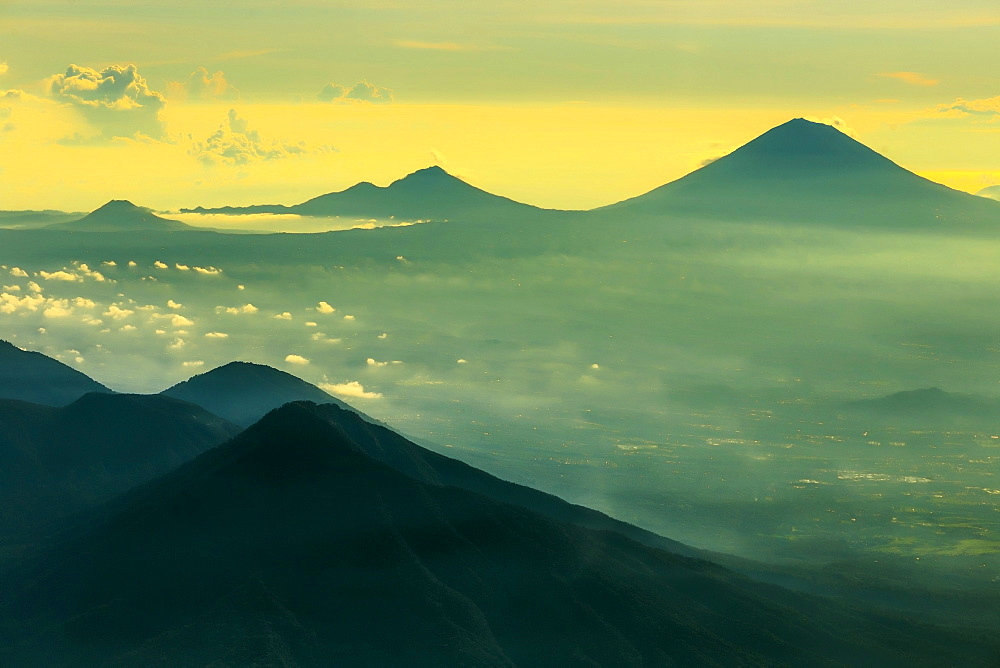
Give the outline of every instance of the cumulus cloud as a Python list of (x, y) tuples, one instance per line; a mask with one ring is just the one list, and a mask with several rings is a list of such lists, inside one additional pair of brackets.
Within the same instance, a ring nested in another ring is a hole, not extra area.
[(927, 87), (934, 86), (940, 83), (939, 80), (930, 78), (921, 73), (905, 71), (893, 72), (879, 73), (878, 77), (890, 78), (912, 85)]
[(172, 99), (211, 100), (237, 100), (240, 96), (240, 91), (234, 87), (227, 81), (223, 72), (219, 71), (210, 74), (205, 67), (198, 67), (185, 81), (177, 82), (169, 82), (166, 94)]
[(204, 365), (204, 361), (198, 360), (191, 361), (186, 361), (182, 362), (182, 368), (196, 368), (200, 367)]
[(388, 338), (388, 333), (383, 332), (376, 337), (380, 340), (384, 340)]
[(295, 354), (290, 354), (285, 357), (285, 362), (298, 365), (307, 365), (310, 363), (309, 359), (299, 355)]
[(196, 266), (193, 268), (196, 273), (203, 275), (210, 275), (214, 276), (222, 273), (221, 269), (214, 267), (202, 267)]
[(102, 315), (115, 319), (123, 319), (133, 314), (134, 310), (122, 308), (118, 305), (112, 304), (108, 308)]
[(183, 307), (183, 304), (176, 302), (172, 299), (168, 299), (167, 303), (167, 307), (171, 309), (179, 309)]
[(338, 344), (343, 340), (340, 338), (329, 338), (325, 333), (321, 332), (316, 332), (310, 336), (312, 341), (329, 344)]
[(134, 65), (112, 65), (99, 71), (91, 68), (73, 64), (68, 67), (65, 73), (50, 77), (47, 81), (49, 95), (55, 100), (67, 104), (80, 111), (86, 119), (107, 139), (118, 137), (164, 139), (166, 134), (161, 114), (165, 101), (161, 94), (150, 89), (146, 81), (138, 72)]
[(290, 312), (283, 312), (272, 317), (275, 319), (284, 320), (292, 320), (293, 316)]
[(954, 103), (942, 105), (938, 106), (938, 111), (943, 112), (957, 111), (966, 114), (991, 116), (1000, 114), (1000, 95), (995, 97), (972, 100), (966, 100), (962, 98), (956, 99)]
[(347, 314), (349, 315), (344, 315), (343, 318), (345, 320), (351, 321), (355, 320), (355, 316), (353, 315), (351, 315)]
[(65, 300), (58, 300), (43, 311), (43, 316), (47, 318), (62, 318), (72, 315), (72, 309)]
[(30, 275), (26, 271), (18, 267), (12, 267), (10, 270), (10, 274), (15, 277), (27, 277)]
[(320, 301), (317, 306), (315, 310), (319, 313), (324, 314), (328, 314), (332, 313), (337, 310), (328, 303), (324, 301)]
[(83, 281), (80, 277), (75, 274), (62, 270), (50, 273), (43, 270), (38, 273), (39, 276), (45, 280), (61, 281), (70, 282)]
[(387, 104), (393, 102), (393, 90), (375, 85), (364, 80), (349, 86), (329, 82), (317, 95), (318, 99), (325, 102), (363, 102), (379, 104)]
[(379, 399), (384, 396), (380, 393), (368, 391), (357, 381), (348, 381), (350, 382), (336, 384), (332, 383), (323, 383), (319, 385), (321, 389), (333, 395), (343, 398)]
[(368, 366), (377, 367), (383, 367), (388, 365), (388, 362), (381, 362), (369, 357), (366, 361)]
[(311, 321), (307, 321), (303, 324), (307, 327), (317, 327), (318, 323)]
[(264, 141), (257, 130), (250, 130), (248, 121), (240, 117), (235, 109), (230, 109), (226, 118), (216, 131), (203, 142), (195, 142), (189, 152), (208, 166), (223, 164), (233, 166), (245, 165), (253, 162), (274, 160), (304, 155), (319, 150), (330, 150), (326, 147), (318, 149), (309, 149), (304, 142), (292, 143), (273, 140), (269, 142)]
[(165, 269), (169, 268), (169, 265), (161, 261), (157, 260), (158, 261), (155, 261), (153, 266), (158, 269)]
[(209, 332), (205, 334), (205, 338), (218, 339), (224, 339), (229, 337), (229, 333), (217, 332)]
[(4, 74), (8, 72), (9, 68), (9, 64), (5, 61), (1, 61), (3, 62), (0, 62), (0, 74)]
[(257, 313), (260, 310), (250, 302), (240, 307), (233, 307), (215, 306), (215, 312), (219, 314), (228, 314), (232, 315), (249, 314)]

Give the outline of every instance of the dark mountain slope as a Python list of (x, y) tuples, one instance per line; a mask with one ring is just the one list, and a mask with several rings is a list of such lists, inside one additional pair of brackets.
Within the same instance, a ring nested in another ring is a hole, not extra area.
[(274, 409), (292, 401), (309, 401), (322, 404), (333, 404), (357, 414), (370, 422), (377, 421), (318, 388), (290, 374), (268, 366), (246, 362), (232, 362), (195, 376), (164, 390), (160, 394), (196, 404), (215, 414), (244, 427), (252, 424)]
[(152, 213), (149, 209), (137, 206), (127, 200), (112, 200), (80, 219), (48, 225), (45, 229), (54, 230), (92, 232), (176, 231), (196, 229), (179, 221), (163, 218)]
[(915, 175), (829, 125), (796, 119), (771, 129), (735, 151), (682, 178), (637, 197), (595, 210), (603, 214), (686, 216), (719, 219), (781, 221), (827, 221), (849, 226), (952, 228), (978, 224), (1000, 225), (1000, 206), (986, 199), (957, 191)]
[(80, 372), (56, 360), (37, 352), (25, 351), (6, 341), (0, 340), (0, 399), (13, 399), (54, 406), (64, 406), (90, 392), (100, 392), (111, 393), (111, 390)]
[(14, 665), (195, 665), (245, 663), (260, 650), (268, 661), (285, 665), (837, 665), (931, 665), (946, 660), (964, 664), (981, 659), (978, 647), (903, 622), (861, 615), (740, 578), (710, 564), (643, 547), (614, 533), (582, 529), (462, 490), (419, 482), (370, 458), (345, 432), (308, 404), (291, 404), (273, 412), (232, 441), (106, 507), (103, 519), (7, 570), (0, 581), (0, 661)]
[(0, 505), (4, 510), (0, 517), (0, 537), (36, 530), (59, 518), (109, 499), (171, 470), (238, 433), (239, 428), (195, 405), (166, 397), (95, 393), (86, 395), (66, 407), (56, 408), (10, 400), (0, 400)]

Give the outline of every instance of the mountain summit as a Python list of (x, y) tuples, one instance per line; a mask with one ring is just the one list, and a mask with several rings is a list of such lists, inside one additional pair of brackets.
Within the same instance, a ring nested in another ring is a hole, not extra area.
[(87, 376), (81, 372), (41, 353), (24, 350), (4, 340), (0, 340), (0, 399), (12, 399), (53, 406), (63, 406), (73, 402), (88, 393), (113, 393), (110, 389)]
[(153, 213), (150, 209), (138, 206), (127, 200), (111, 200), (80, 219), (67, 222), (50, 225), (45, 229), (103, 232), (130, 231), (173, 231), (194, 229), (180, 221), (163, 218)]
[(667, 215), (726, 220), (755, 220), (800, 222), (821, 221), (853, 226), (904, 227), (939, 227), (979, 220), (1000, 222), (1000, 208), (990, 201), (957, 191), (918, 176), (829, 125), (797, 118), (771, 129), (731, 153), (675, 181), (636, 197), (595, 211), (645, 215)]

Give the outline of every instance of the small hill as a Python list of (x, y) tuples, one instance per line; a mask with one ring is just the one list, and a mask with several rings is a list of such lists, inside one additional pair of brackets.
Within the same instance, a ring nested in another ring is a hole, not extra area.
[(983, 660), (989, 649), (933, 629), (857, 611), (748, 580), (709, 563), (644, 547), (613, 532), (585, 530), (466, 490), (422, 482), (378, 461), (313, 405), (298, 403), (279, 408), (229, 442), (105, 507), (93, 522), (28, 555), (0, 575), (0, 661), (6, 665), (391, 665), (395, 666), (632, 665), (899, 665), (972, 664)]
[(0, 508), (0, 536), (39, 530), (55, 520), (109, 499), (135, 486), (167, 472), (239, 433), (239, 428), (193, 404), (159, 396), (90, 393), (63, 407), (53, 407), (10, 400), (0, 400)]
[(733, 152), (677, 180), (634, 198), (595, 210), (599, 214), (683, 217), (746, 221), (830, 222), (849, 227), (957, 229), (1000, 229), (1000, 204), (957, 191), (915, 175), (831, 126), (799, 118), (769, 130)]
[(979, 196), (985, 197), (996, 200), (1000, 200), (1000, 185), (995, 185), (984, 188), (976, 193)]
[(467, 183), (436, 165), (416, 171), (384, 187), (362, 182), (342, 191), (325, 194), (294, 206), (270, 205), (258, 205), (246, 207), (233, 207), (182, 209), (183, 212), (236, 214), (243, 213), (290, 213), (308, 216), (341, 216), (371, 218), (394, 218), (401, 221), (428, 220), (454, 220), (458, 221), (520, 218), (565, 213), (540, 208), (486, 192)]
[(127, 200), (112, 200), (80, 219), (48, 225), (43, 229), (71, 231), (104, 232), (155, 231), (176, 231), (197, 229), (180, 221), (162, 218), (146, 208), (137, 206)]
[(309, 401), (321, 404), (330, 403), (355, 413), (372, 423), (377, 421), (318, 388), (292, 375), (265, 365), (236, 361), (192, 377), (165, 390), (160, 394), (196, 404), (238, 425), (249, 426), (263, 417), (266, 413), (287, 403), (295, 401)]
[(81, 372), (38, 352), (26, 351), (6, 341), (0, 340), (0, 399), (13, 399), (53, 406), (64, 406), (91, 392), (112, 393), (110, 389), (90, 378)]
[(849, 414), (859, 415), (873, 418), (911, 422), (949, 424), (959, 421), (976, 421), (982, 423), (1000, 423), (1000, 402), (973, 395), (948, 392), (935, 387), (899, 392), (879, 398), (853, 401), (842, 405), (843, 410)]

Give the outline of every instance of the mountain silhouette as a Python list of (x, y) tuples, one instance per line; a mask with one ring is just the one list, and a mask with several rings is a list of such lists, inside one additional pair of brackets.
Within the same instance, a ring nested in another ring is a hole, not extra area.
[(1000, 205), (957, 191), (915, 175), (833, 127), (799, 118), (771, 129), (735, 151), (675, 181), (634, 198), (595, 210), (603, 214), (630, 215), (665, 215), (728, 220), (807, 221), (832, 221), (851, 226), (872, 226), (893, 228), (959, 226), (984, 221), (988, 224), (1000, 224)]
[(841, 407), (850, 414), (862, 415), (874, 418), (945, 424), (955, 420), (974, 420), (988, 424), (995, 423), (1000, 413), (1000, 402), (975, 395), (948, 392), (936, 387), (894, 393), (883, 397), (848, 402)]
[(48, 225), (44, 229), (55, 230), (101, 232), (156, 231), (175, 231), (196, 229), (179, 221), (163, 218), (153, 213), (149, 209), (137, 206), (127, 200), (112, 200), (92, 212), (77, 220)]
[(244, 213), (289, 213), (310, 216), (344, 216), (370, 218), (395, 218), (401, 221), (428, 220), (478, 220), (542, 215), (556, 212), (517, 202), (508, 198), (492, 194), (468, 184), (436, 165), (416, 171), (383, 188), (364, 181), (342, 191), (325, 194), (294, 206), (272, 205), (261, 205), (246, 207), (233, 207), (181, 209), (185, 212), (237, 214)]
[(268, 412), (290, 402), (304, 400), (321, 404), (330, 403), (353, 412), (374, 423), (378, 421), (314, 386), (293, 375), (265, 365), (236, 361), (195, 376), (164, 390), (160, 394), (196, 404), (212, 413), (241, 426), (248, 426), (259, 420)]
[(976, 193), (979, 196), (985, 197), (997, 200), (1000, 200), (1000, 185), (995, 185), (984, 188)]
[(53, 406), (63, 406), (72, 402), (87, 393), (96, 392), (112, 393), (110, 389), (90, 378), (81, 372), (41, 353), (23, 350), (9, 342), (0, 340), (0, 399), (14, 399)]
[(875, 616), (744, 579), (710, 563), (647, 548), (613, 532), (584, 529), (462, 489), (422, 482), (376, 460), (316, 406), (295, 402), (274, 411), (233, 440), (111, 503), (85, 524), (7, 567), (0, 578), (0, 660), (6, 665), (449, 665), (787, 665), (972, 663), (983, 659), (981, 646), (905, 621)]
[(53, 407), (12, 400), (0, 400), (0, 508), (0, 536), (42, 528), (51, 521), (106, 500), (183, 464), (206, 450), (227, 440), (240, 431), (238, 427), (190, 403), (159, 396), (90, 393), (63, 407)]

